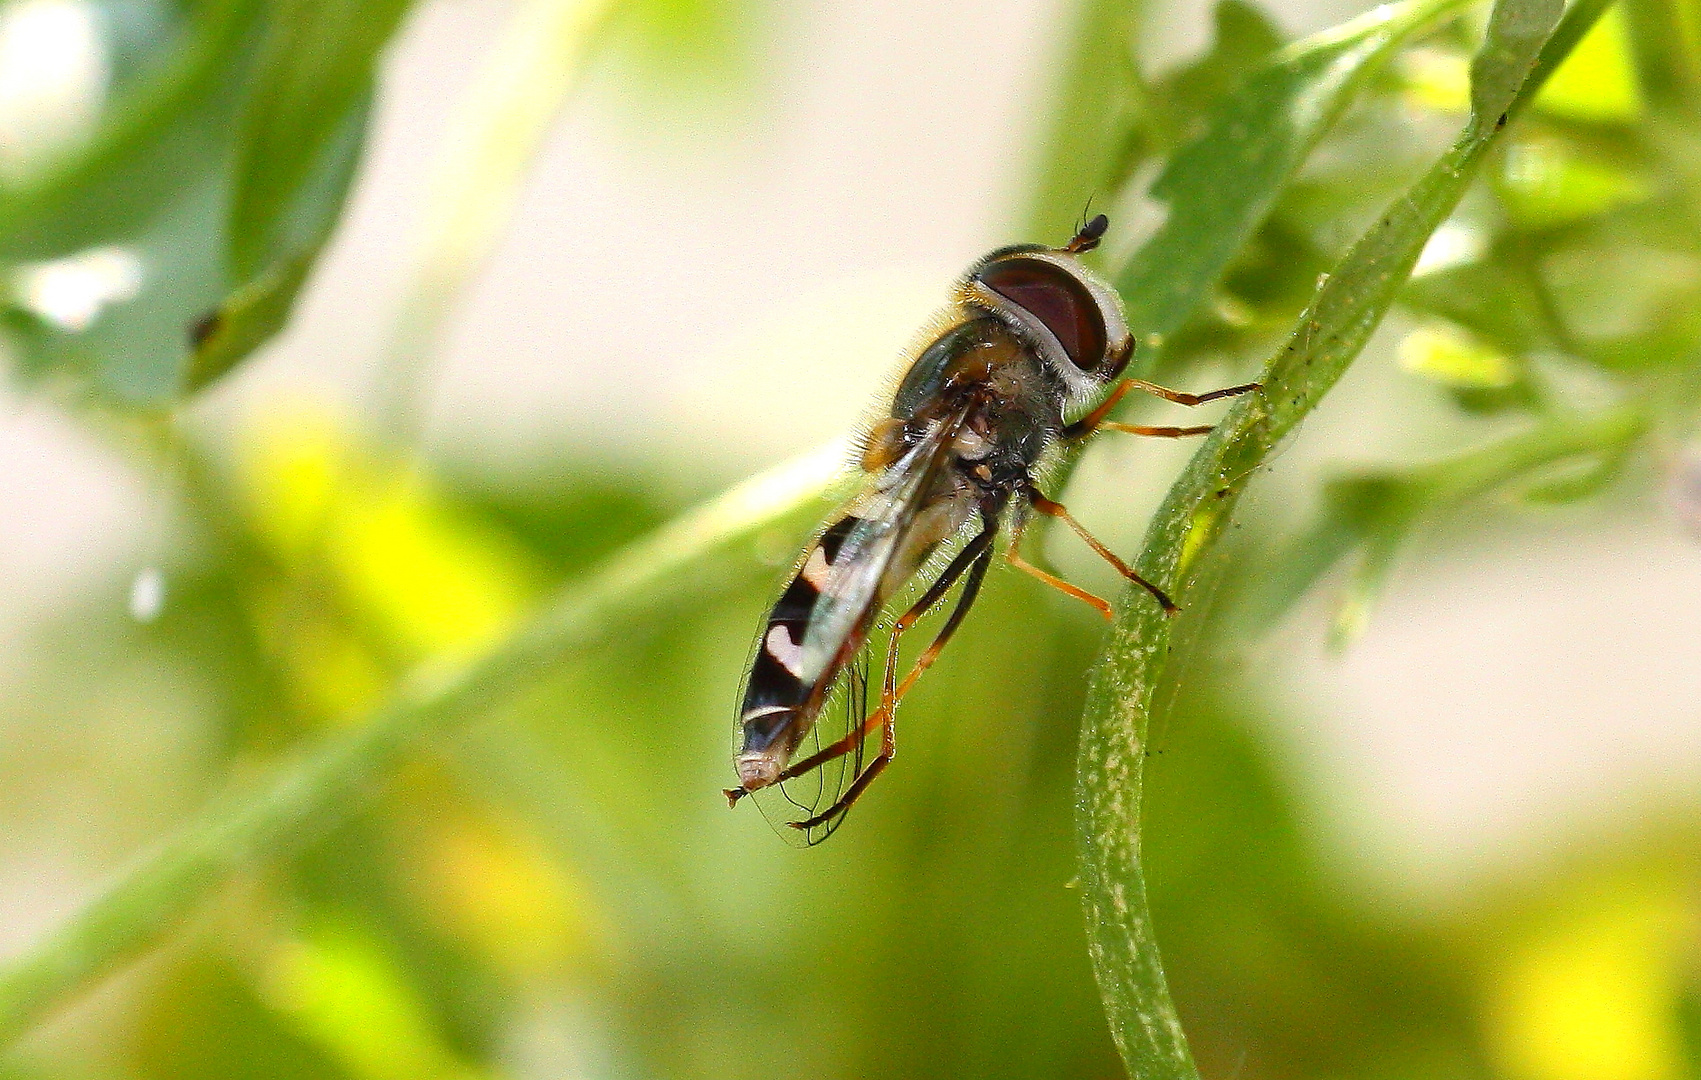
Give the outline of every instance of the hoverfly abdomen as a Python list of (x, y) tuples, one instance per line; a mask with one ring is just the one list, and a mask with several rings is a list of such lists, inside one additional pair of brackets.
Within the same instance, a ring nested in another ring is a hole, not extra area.
[(773, 782), (813, 723), (811, 706), (826, 688), (821, 685), (826, 673), (806, 667), (804, 648), (809, 626), (843, 542), (861, 521), (853, 515), (846, 515), (826, 530), (814, 544), (771, 611), (757, 647), (739, 715), (743, 732), (737, 766), (743, 790), (755, 790)]

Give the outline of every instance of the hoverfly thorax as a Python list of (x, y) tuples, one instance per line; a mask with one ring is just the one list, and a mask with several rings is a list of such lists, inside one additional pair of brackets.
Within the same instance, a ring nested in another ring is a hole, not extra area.
[[(1061, 249), (1029, 245), (995, 250), (969, 268), (935, 334), (912, 355), (883, 417), (866, 432), (857, 463), (867, 475), (863, 491), (830, 520), (803, 554), (760, 629), (739, 712), (734, 760), (740, 786), (725, 793), (733, 803), (754, 792), (778, 789), (788, 805), (775, 804), (808, 843), (824, 838), (894, 754), (893, 716), (898, 701), (935, 658), (970, 608), (992, 559), (999, 530), (1010, 531), (1009, 563), (1109, 614), (1111, 605), (1025, 562), (1016, 550), (1029, 509), (1064, 520), (1127, 578), (1145, 587), (1167, 612), (1175, 609), (1167, 595), (1123, 563), (1037, 488), (1033, 473), (1050, 446), (1107, 427), (1165, 436), (1198, 434), (1207, 428), (1134, 428), (1104, 419), (1114, 401), (1133, 386), (1188, 404), (1245, 391), (1250, 385), (1196, 397), (1129, 380), (1105, 395), (1126, 366), (1134, 346), (1118, 296), (1078, 258), (1096, 247), (1108, 224), (1100, 214)], [(906, 585), (923, 575), (919, 597), (890, 623), (878, 708), (869, 714), (864, 657), (884, 610)], [(960, 584), (955, 607), (903, 681), (898, 680), (898, 640)], [(824, 732), (819, 722), (836, 690), (839, 722)], [(787, 781), (815, 780), (813, 794), (786, 790)], [(1087, 416), (1069, 423), (1067, 415), (1102, 397)], [(878, 751), (864, 764), (865, 745), (879, 732)], [(826, 780), (830, 768), (847, 784)]]

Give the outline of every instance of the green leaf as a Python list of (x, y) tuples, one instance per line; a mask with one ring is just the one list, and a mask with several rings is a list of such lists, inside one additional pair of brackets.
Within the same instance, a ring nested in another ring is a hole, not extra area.
[[(1524, 103), (1605, 5), (1582, 0), (1544, 47), (1545, 30), (1535, 31), (1556, 5), (1502, 0), (1492, 18), (1489, 38), (1474, 67), (1473, 102), (1480, 108), (1454, 146), (1405, 194), (1380, 215), (1318, 289), (1288, 341), (1266, 365), (1263, 394), (1243, 395), (1202, 446), (1157, 512), (1137, 569), (1184, 602), (1190, 595), (1187, 586), (1224, 527), (1240, 493), (1268, 456), (1335, 384), (1388, 311), (1433, 231), (1454, 209), (1508, 114)], [(1168, 992), (1145, 897), (1144, 869), (1140, 857), (1140, 813), (1146, 738), (1156, 691), (1168, 668), (1175, 627), (1142, 590), (1124, 590), (1107, 646), (1090, 682), (1077, 765), (1077, 830), (1089, 949), (1114, 1036), (1131, 1076), (1167, 1080), (1198, 1076)]]
[(1298, 538), (1282, 544), (1270, 565), (1257, 576), (1256, 592), (1247, 606), (1245, 621), (1253, 630), (1263, 630), (1281, 618), (1326, 574), (1377, 536), (1388, 536), (1403, 529), (1413, 517), (1421, 496), (1410, 475), (1379, 471), (1332, 479), (1324, 485), (1320, 508), (1314, 521)]
[[(189, 329), (195, 319), (217, 301), (223, 286), (221, 232), (225, 201), (223, 180), (217, 174), (192, 178), (151, 228), (126, 242), (45, 263), (14, 268), (16, 278), (30, 280), (72, 272), (105, 254), (133, 265), (136, 287), (106, 304), (93, 304), (99, 290), (96, 281), (67, 278), (61, 301), (39, 295), (9, 320), (21, 375), (37, 380), (56, 379), (90, 391), (102, 402), (136, 410), (167, 406), (181, 394), (187, 361)], [(88, 318), (76, 310), (87, 303)]]
[[(185, 342), (192, 350), (182, 389), (196, 392), (225, 374), (282, 329), (291, 314), (295, 300), (338, 219), (363, 149), (371, 102), (370, 89), (351, 106), (294, 193), (294, 199), (276, 204), (276, 215), (273, 221), (254, 225), (255, 231), (272, 233), (277, 254), (233, 290), (209, 314), (203, 307)], [(240, 236), (232, 227), (232, 246)]]
[(1176, 140), (1196, 138), (1220, 101), (1236, 90), (1276, 52), (1286, 43), (1280, 30), (1261, 9), (1243, 0), (1219, 0), (1213, 14), (1212, 46), (1201, 58), (1160, 79), (1153, 88), (1154, 109), (1159, 113), (1154, 128)]
[(183, 385), (190, 392), (201, 390), (224, 375), (283, 328), (293, 309), (294, 301), (307, 278), (319, 249), (315, 247), (272, 265), (267, 271), (223, 298), (218, 307), (189, 326), (187, 337), (192, 349)]
[(391, 37), (408, 5), (407, 0), (276, 0), (254, 85), (239, 123), (228, 241), (231, 277), (240, 286), (322, 240), (334, 218), (347, 182), (334, 177), (348, 168), (347, 147), (360, 141), (348, 130), (363, 123), (379, 51)]
[[(55, 322), (48, 311), (25, 306), (28, 316), (10, 321), (23, 375), (32, 379), (72, 375), (107, 404), (140, 409), (163, 408), (221, 376), (281, 328), (337, 214), (358, 156), (365, 128), (364, 101), (346, 122), (303, 198), (295, 224), (316, 215), (321, 235), (265, 268), (261, 274), (226, 296), (228, 180), (221, 173), (210, 173), (183, 187), (149, 230), (109, 249), (135, 262), (140, 287), (133, 295), (99, 307), (88, 324)], [(97, 249), (46, 264), (18, 267), (14, 275), (25, 279), (84, 263)]]
[[(281, 328), (342, 207), (363, 145), (377, 54), (407, 8), (404, 0), (373, 4), (327, 0), (279, 0), (272, 4), (209, 4), (161, 78), (140, 88), (87, 153), (25, 191), (0, 194), (0, 256), (66, 255), (90, 244), (112, 244), (139, 266), (140, 288), (134, 295), (98, 308), (93, 318), (67, 322), (26, 301), (7, 321), (25, 373), (34, 377), (72, 375), (109, 403), (134, 408), (161, 408), (222, 375)], [(25, 264), (14, 271), (24, 277), (43, 269)]]
[(1407, 38), (1445, 13), (1461, 6), (1456, 0), (1412, 0), (1378, 9), (1363, 18), (1289, 47), (1220, 106), (1204, 134), (1177, 153), (1151, 187), (1150, 196), (1169, 207), (1164, 223), (1117, 276), (1116, 283), (1126, 303), (1130, 327), (1146, 347), (1141, 361), (1149, 370), (1163, 342), (1195, 312), (1228, 265), (1245, 246), (1313, 147), (1371, 76)]
[(252, 34), (263, 12), (259, 0), (198, 4), (180, 43), (110, 108), (86, 146), (19, 184), (0, 186), (0, 260), (11, 262), (56, 258), (91, 246), (129, 240), (164, 213), (167, 207), (222, 166), (228, 146), (228, 126), (247, 72)]
[(1371, 613), (1385, 588), (1416, 519), (1416, 508), (1396, 524), (1367, 538), (1341, 595), (1329, 632), (1328, 641), (1331, 649), (1341, 650), (1362, 634), (1369, 624)]
[(1596, 447), (1583, 447), (1555, 461), (1556, 469), (1541, 469), (1534, 478), (1524, 477), (1528, 484), (1521, 493), (1524, 500), (1535, 505), (1562, 505), (1594, 496), (1620, 475), (1635, 445), (1635, 436), (1642, 434), (1643, 428), (1638, 427), (1621, 438)]
[(364, 144), (377, 60), (409, 6), (409, 0), (277, 0), (254, 85), (239, 124), (227, 240), (231, 292), (216, 310), (198, 319), (184, 388), (197, 391), (226, 373), (283, 327), (313, 264), (339, 218)]

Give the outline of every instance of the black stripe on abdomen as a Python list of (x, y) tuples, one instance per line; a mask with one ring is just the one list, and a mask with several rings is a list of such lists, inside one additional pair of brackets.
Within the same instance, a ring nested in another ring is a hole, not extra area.
[(836, 560), (843, 541), (853, 528), (862, 523), (863, 519), (855, 515), (847, 515), (824, 531), (817, 544), (824, 552), (829, 566)]
[(804, 683), (770, 651), (770, 636), (777, 629), (801, 641), (803, 626), (799, 624), (770, 623), (758, 648), (747, 685), (741, 712), (744, 730), (743, 753), (767, 751), (793, 723), (798, 712), (809, 700), (812, 688)]
[(850, 531), (862, 520), (849, 514), (829, 527), (817, 541), (771, 611), (759, 640), (740, 712), (744, 733), (743, 754), (768, 751), (792, 727), (800, 710), (811, 700), (817, 687), (801, 680), (794, 671), (808, 624), (821, 595), (820, 587)]

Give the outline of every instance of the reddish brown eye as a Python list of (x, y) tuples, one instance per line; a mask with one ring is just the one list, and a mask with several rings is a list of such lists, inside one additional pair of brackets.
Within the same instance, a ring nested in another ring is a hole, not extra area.
[(1062, 267), (1044, 260), (1020, 257), (1000, 259), (982, 268), (977, 275), (980, 281), (995, 292), (1024, 309), (1047, 327), (1058, 340), (1071, 362), (1081, 370), (1091, 372), (1102, 366), (1106, 359), (1107, 330), (1100, 306), (1082, 281)]

